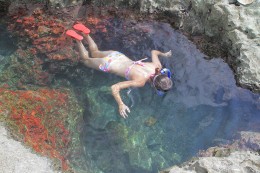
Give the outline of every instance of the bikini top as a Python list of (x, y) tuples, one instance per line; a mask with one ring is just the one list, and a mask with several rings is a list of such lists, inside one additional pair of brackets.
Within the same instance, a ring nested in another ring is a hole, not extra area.
[(132, 69), (134, 65), (138, 65), (142, 66), (146, 65), (141, 61), (143, 61), (147, 59), (149, 58), (143, 58), (145, 59), (140, 59), (142, 60), (135, 61), (126, 69), (125, 73), (125, 77), (128, 81), (130, 78), (129, 77), (131, 69)]
[[(168, 78), (171, 78), (172, 73), (171, 72), (168, 68), (164, 68), (160, 70), (160, 74), (158, 74), (154, 76), (152, 83), (155, 89), (156, 89), (156, 93), (160, 96), (163, 96), (165, 93), (165, 91), (158, 90), (155, 86), (154, 83), (156, 78), (161, 74), (166, 75), (167, 75)], [(133, 67), (133, 66), (137, 64), (138, 65), (143, 66), (145, 65), (142, 61), (146, 60), (148, 58), (145, 58), (137, 61), (135, 61), (126, 69), (125, 73), (125, 77), (128, 81), (129, 79), (130, 72)]]

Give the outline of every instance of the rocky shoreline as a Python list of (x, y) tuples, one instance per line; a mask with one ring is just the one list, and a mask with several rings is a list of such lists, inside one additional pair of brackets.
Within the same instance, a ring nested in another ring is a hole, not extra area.
[[(259, 167), (260, 157), (258, 153), (246, 151), (233, 151), (228, 154), (228, 156), (220, 156), (202, 157), (196, 158), (180, 166), (175, 166), (169, 169), (169, 170), (162, 171), (159, 173), (208, 173), (206, 172), (215, 173), (223, 172), (234, 173), (253, 172), (257, 173), (260, 171)], [(217, 151), (220, 152), (225, 149), (218, 148)], [(209, 150), (212, 149), (211, 147)]]
[[(260, 6), (260, 2), (257, 1), (247, 6), (231, 4), (227, 1), (202, 1), (196, 0), (191, 2), (187, 0), (181, 1), (160, 0), (160, 1), (145, 0), (141, 1), (134, 0), (126, 1), (122, 0), (112, 1), (92, 0), (94, 1), (83, 1), (103, 6), (106, 4), (121, 8), (125, 5), (139, 11), (143, 15), (150, 14), (160, 20), (164, 20), (185, 33), (190, 36), (193, 41), (197, 43), (198, 47), (209, 55), (209, 58), (220, 56), (223, 52), (227, 52), (224, 60), (231, 66), (234, 71), (236, 79), (238, 84), (255, 92), (260, 92), (260, 72), (258, 67), (260, 63), (259, 34), (259, 19), (256, 17), (260, 15), (257, 10)], [(220, 157), (219, 165), (231, 160), (235, 162), (233, 167), (238, 168), (237, 162), (244, 161), (233, 159), (239, 156), (252, 161), (253, 166), (244, 165), (245, 169), (259, 171), (259, 153), (257, 153), (257, 147), (253, 150), (241, 149), (241, 143), (238, 141), (240, 147), (232, 147), (236, 149), (230, 150), (229, 146), (223, 149), (210, 149), (205, 152), (212, 153), (208, 155), (212, 160), (207, 157), (200, 158), (196, 161), (192, 161), (179, 167), (176, 166), (165, 172), (172, 172), (192, 170), (202, 172), (214, 172), (213, 168), (205, 166), (205, 161), (217, 162), (215, 153), (222, 153), (228, 150), (228, 154)], [(74, 11), (77, 17), (85, 8), (81, 11), (82, 2), (70, 1), (70, 4), (66, 4), (61, 0), (57, 1), (48, 1), (50, 6), (54, 8), (61, 9), (66, 6), (72, 5), (79, 9)], [(53, 71), (57, 70), (58, 66), (54, 61), (63, 61), (65, 67), (67, 65), (66, 56), (58, 56), (59, 54), (50, 54), (49, 61), (54, 62), (50, 68)], [(33, 23), (32, 18), (24, 18), (22, 22), (18, 15), (16, 22), (23, 23), (26, 28)], [(50, 75), (45, 73), (41, 75), (42, 83), (35, 85), (44, 85), (49, 82)], [(57, 36), (64, 30), (63, 21), (55, 30)], [(42, 15), (42, 11), (34, 11), (37, 21)], [(52, 51), (53, 47), (48, 50), (38, 46), (37, 49), (43, 52)], [(44, 34), (49, 32), (48, 28), (44, 28), (38, 29)], [(52, 41), (58, 41), (62, 44), (64, 40), (63, 37)], [(28, 89), (23, 85), (18, 85), (19, 89)], [(28, 36), (35, 37), (34, 33), (27, 32)], [(40, 45), (45, 41), (39, 39), (39, 43), (34, 45)], [(47, 27), (54, 27), (50, 21)], [(31, 49), (33, 55), (36, 49)], [(114, 13), (112, 9), (109, 13)], [(30, 81), (38, 81), (38, 80), (27, 80)], [(205, 35), (207, 39), (203, 39)], [(39, 62), (40, 66), (43, 62)], [(259, 148), (259, 140), (257, 143)], [(33, 68), (36, 68), (35, 63)], [(20, 53), (24, 53), (22, 50)], [(58, 53), (63, 54), (63, 52)]]
[(51, 160), (45, 157), (40, 156), (36, 154), (29, 149), (24, 146), (19, 142), (12, 139), (8, 134), (6, 128), (5, 128), (3, 123), (0, 123), (0, 166), (1, 164), (0, 172), (4, 172), (5, 173), (9, 172), (16, 173), (36, 173), (34, 172), (41, 173), (47, 173), (45, 172), (52, 173), (57, 173), (52, 166), (52, 164)]
[(238, 135), (240, 135), (239, 139), (235, 140), (232, 144), (224, 146), (214, 147), (209, 148), (205, 151), (201, 151), (198, 157), (192, 159), (178, 166), (177, 165), (160, 172), (161, 173), (208, 173), (206, 172), (215, 173), (221, 172), (238, 173), (249, 172), (260, 173), (260, 133), (252, 132), (247, 132), (243, 131)]

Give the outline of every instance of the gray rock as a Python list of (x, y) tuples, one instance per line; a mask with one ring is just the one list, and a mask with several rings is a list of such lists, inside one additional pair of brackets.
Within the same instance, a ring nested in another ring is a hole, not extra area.
[(240, 135), (239, 139), (235, 140), (232, 144), (224, 147), (211, 147), (205, 151), (201, 151), (199, 155), (202, 157), (194, 158), (187, 162), (179, 166), (174, 166), (163, 171), (161, 173), (200, 173), (208, 173), (206, 172), (213, 173), (225, 173), (223, 172), (232, 173), (242, 173), (247, 172), (260, 173), (260, 157), (259, 153), (260, 141), (260, 133), (247, 131), (243, 131), (238, 135)]
[(241, 173), (250, 172), (259, 173), (260, 171), (260, 157), (257, 153), (242, 151), (234, 151), (236, 152), (232, 152), (229, 156), (225, 157), (202, 157), (191, 161), (179, 167), (180, 166), (175, 166), (166, 171), (160, 173), (209, 173)]
[(10, 7), (11, 1), (9, 0), (0, 0), (0, 16), (1, 16), (5, 15), (8, 11), (9, 5)]
[(52, 173), (58, 173), (58, 171), (54, 171), (51, 160), (41, 156), (36, 155), (33, 151), (26, 147), (20, 142), (11, 139), (3, 123), (1, 121), (0, 124), (0, 172), (3, 173), (37, 173), (47, 173), (45, 172)]
[(237, 0), (238, 2), (239, 3), (243, 5), (247, 5), (252, 3), (256, 0)]
[(45, 2), (47, 2), (49, 6), (58, 8), (62, 8), (70, 5), (74, 5), (78, 3), (80, 0), (48, 0)]
[(250, 150), (255, 151), (260, 151), (260, 133), (247, 131), (241, 131), (239, 135), (240, 135), (240, 139), (235, 141), (230, 147), (234, 149)]

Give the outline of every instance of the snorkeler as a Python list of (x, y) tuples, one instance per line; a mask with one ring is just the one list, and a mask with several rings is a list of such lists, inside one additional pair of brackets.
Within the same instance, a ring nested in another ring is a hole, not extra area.
[[(150, 82), (152, 86), (156, 89), (156, 92), (160, 95), (162, 95), (169, 90), (170, 90), (173, 84), (171, 78), (171, 74), (170, 70), (165, 68), (163, 69), (160, 61), (158, 56), (169, 57), (172, 55), (171, 51), (165, 53), (155, 50), (151, 51), (152, 58), (152, 62), (143, 62), (143, 59), (136, 61), (131, 60), (123, 54), (117, 51), (109, 50), (111, 51), (100, 51), (97, 46), (93, 39), (89, 36), (90, 30), (82, 24), (76, 24), (72, 27), (76, 30), (82, 32), (83, 37), (73, 30), (66, 31), (67, 35), (75, 39), (79, 49), (79, 52), (84, 64), (88, 67), (106, 72), (115, 74), (122, 77), (126, 77), (127, 81), (120, 82), (115, 84), (111, 86), (112, 93), (118, 105), (120, 115), (124, 118), (128, 117), (127, 112), (130, 113), (129, 107), (125, 105), (121, 98), (120, 94), (120, 90), (131, 87), (143, 87), (146, 82)], [(91, 57), (82, 42), (84, 36), (88, 43)]]

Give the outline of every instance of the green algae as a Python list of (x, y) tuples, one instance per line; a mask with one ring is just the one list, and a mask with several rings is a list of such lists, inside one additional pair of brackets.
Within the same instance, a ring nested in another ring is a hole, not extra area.
[(43, 81), (39, 80), (39, 77), (43, 72), (40, 65), (38, 66), (37, 66), (35, 61), (36, 59), (34, 55), (28, 50), (23, 51), (21, 50), (11, 55), (4, 58), (4, 67), (2, 67), (2, 70), (0, 74), (0, 82), (3, 84), (8, 84), (8, 86), (15, 89), (16, 88), (20, 88), (24, 89), (34, 85), (38, 85), (42, 83), (42, 82)]

